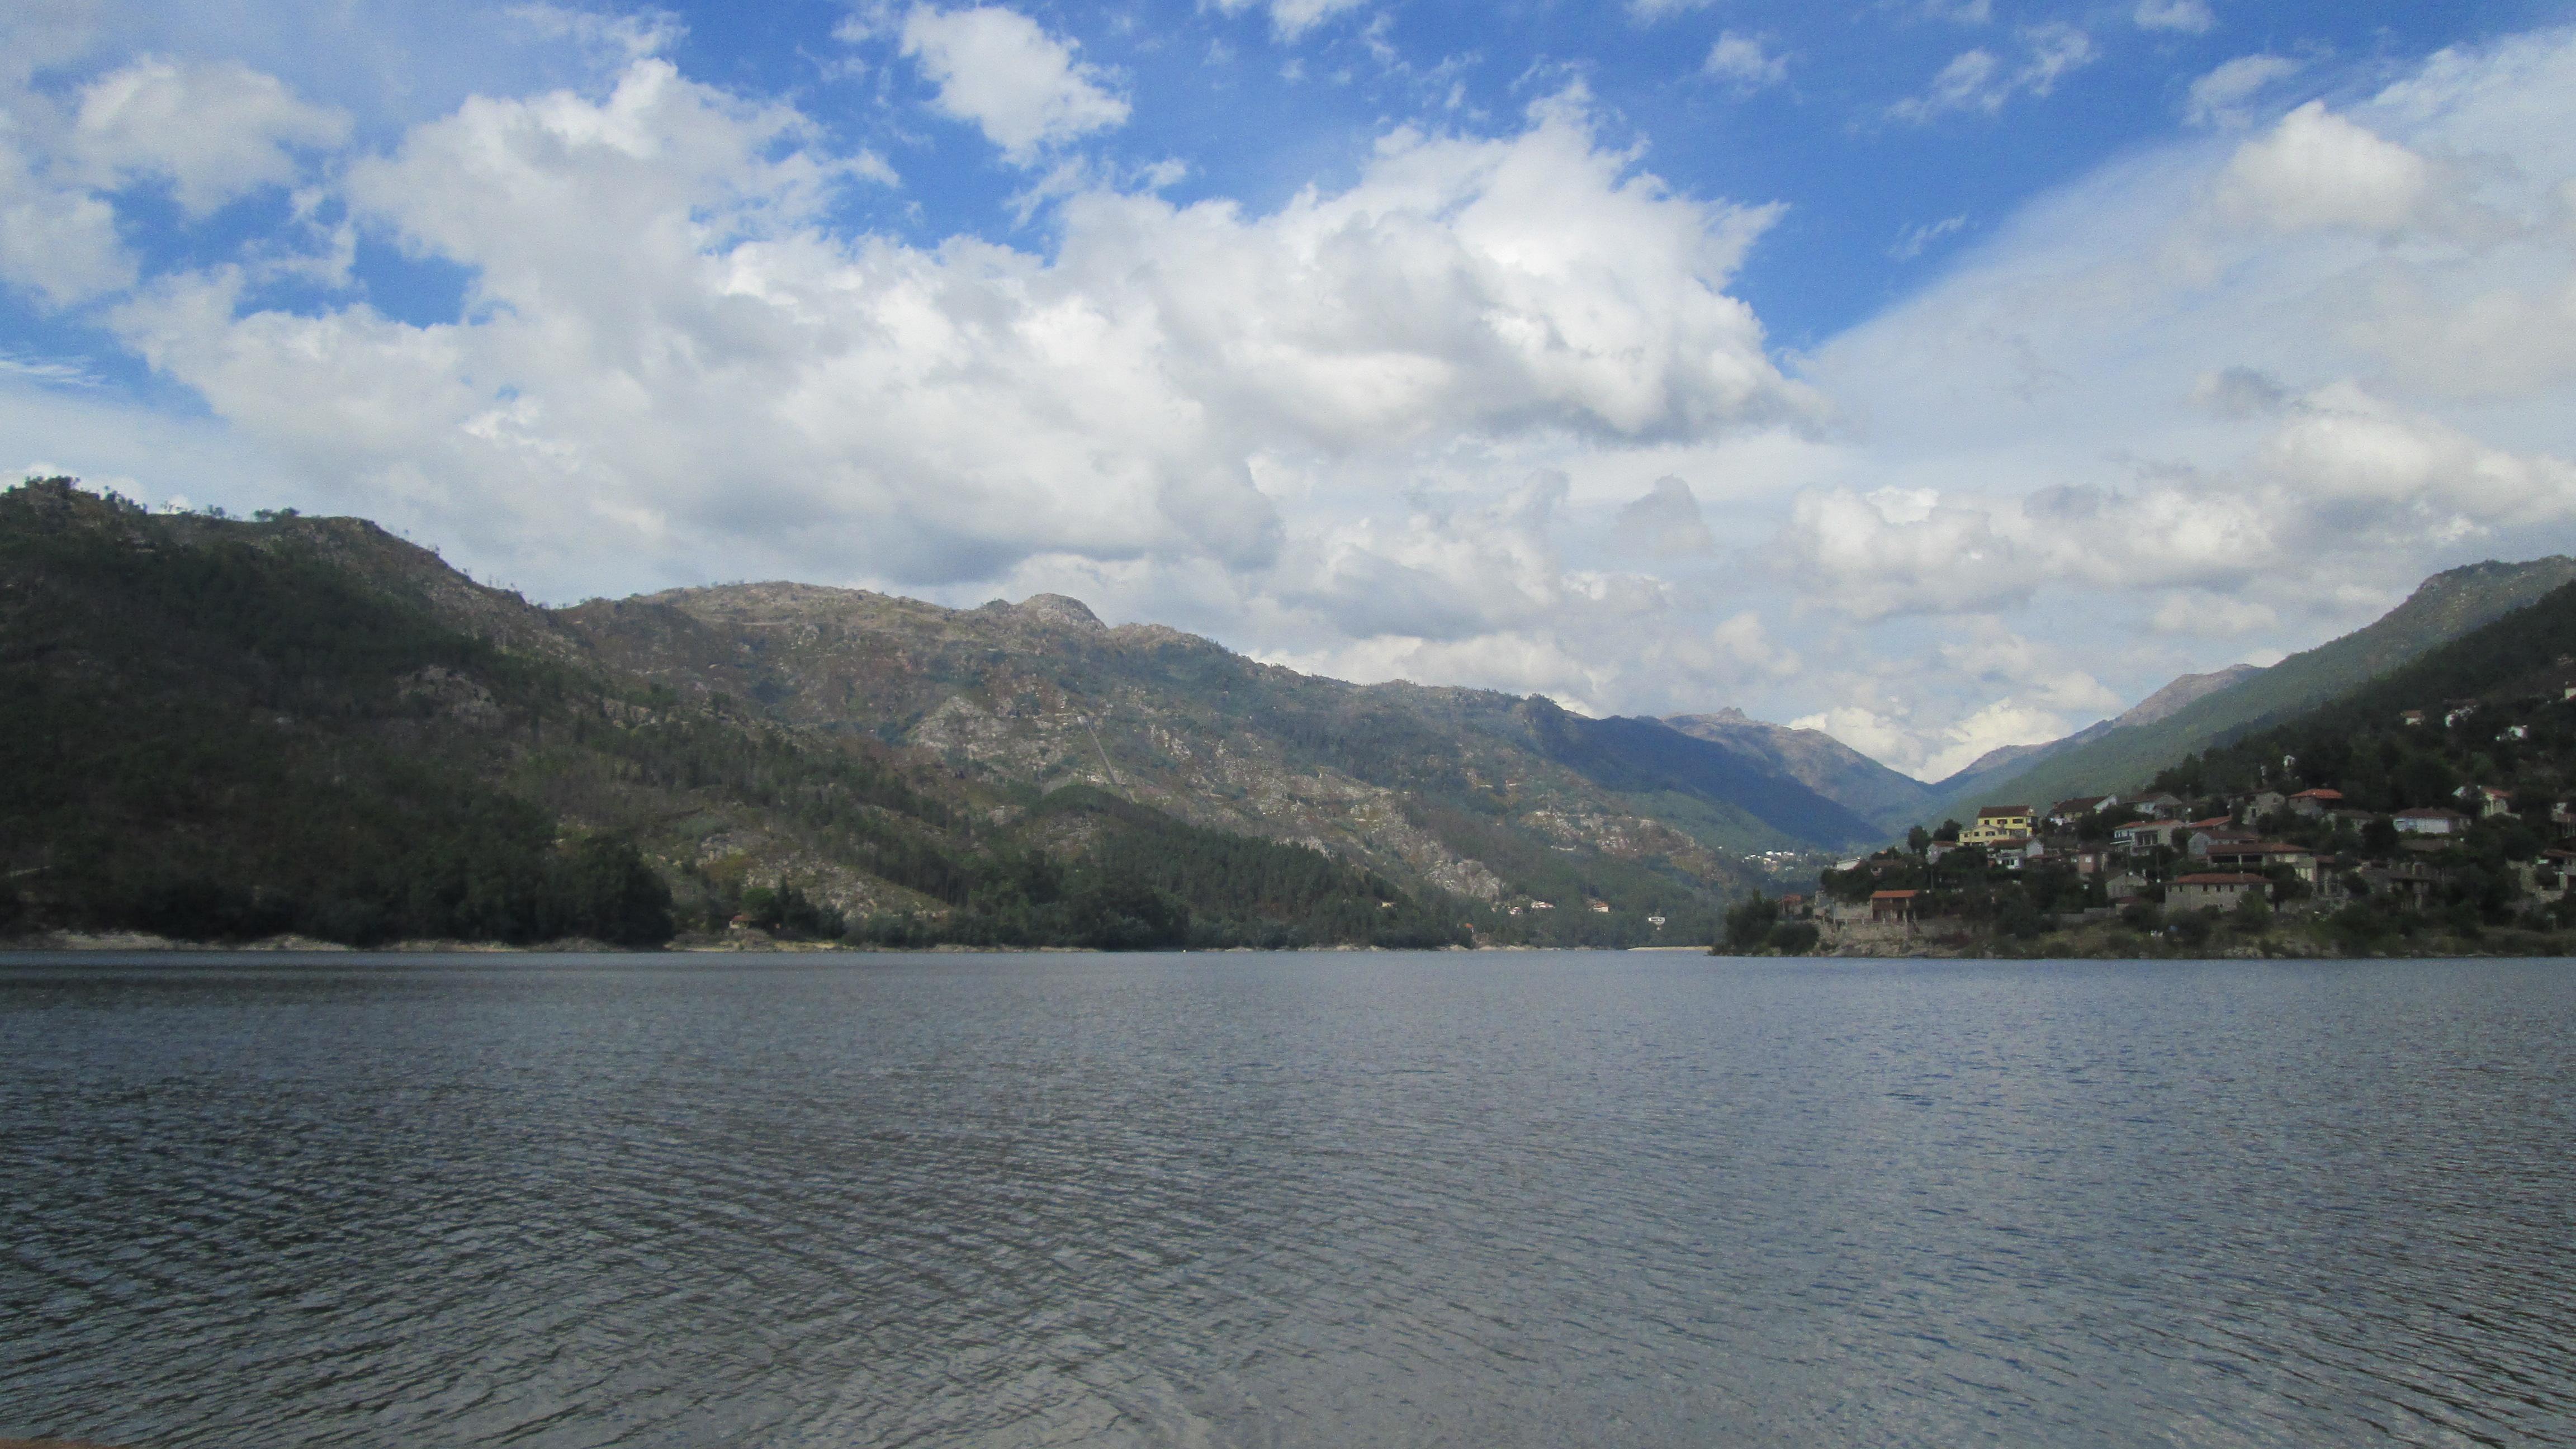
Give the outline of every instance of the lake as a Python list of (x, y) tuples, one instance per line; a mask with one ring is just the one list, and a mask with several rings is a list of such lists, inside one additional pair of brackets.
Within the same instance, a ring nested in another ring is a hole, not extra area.
[(1615, 1445), (2576, 1443), (2576, 971), (2559, 962), (1745, 962), (1657, 952), (1102, 956), (0, 957), (0, 1437), (43, 1433), (130, 1446)]

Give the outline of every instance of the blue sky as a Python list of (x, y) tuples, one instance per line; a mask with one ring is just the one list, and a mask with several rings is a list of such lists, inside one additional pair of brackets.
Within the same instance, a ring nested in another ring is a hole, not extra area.
[(1927, 776), (2113, 712), (2183, 671), (2272, 658), (2368, 619), (2437, 566), (2576, 547), (2576, 358), (2559, 338), (2576, 315), (2576, 15), (2567, 4), (2352, 6), (2185, 0), (1467, 6), (1352, 0), (1105, 6), (796, 3), (751, 7), (225, 3), (35, 3), (0, 21), (0, 436), (13, 460), (188, 506), (294, 506), (373, 515), (545, 600), (768, 575), (884, 588), (959, 604), (1053, 588), (1317, 672), (1539, 690), (1599, 712), (1745, 708), (1816, 725)]

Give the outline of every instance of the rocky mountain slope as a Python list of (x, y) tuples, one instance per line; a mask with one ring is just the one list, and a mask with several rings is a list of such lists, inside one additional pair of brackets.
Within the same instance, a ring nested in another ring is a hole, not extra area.
[(0, 928), (122, 925), (234, 937), (288, 929), (344, 940), (651, 936), (660, 897), (678, 929), (717, 927), (740, 912), (775, 930), (847, 928), (873, 939), (1177, 944), (1480, 940), (1611, 944), (1706, 937), (1724, 904), (1806, 851), (1870, 839), (1874, 826), (1783, 772), (1645, 720), (1585, 720), (1536, 697), (1313, 679), (1153, 625), (1106, 628), (1075, 600), (1050, 597), (959, 611), (857, 591), (774, 584), (693, 590), (550, 611), (474, 581), (359, 519), (162, 517), (55, 481), (0, 493), (0, 728), (22, 747), (0, 778)]
[(1756, 720), (1731, 707), (1714, 713), (1668, 716), (1661, 722), (1675, 730), (1718, 745), (1763, 767), (1782, 773), (1860, 816), (1882, 835), (1900, 835), (1938, 798), (1936, 788), (1878, 763), (1822, 731), (1796, 728)]

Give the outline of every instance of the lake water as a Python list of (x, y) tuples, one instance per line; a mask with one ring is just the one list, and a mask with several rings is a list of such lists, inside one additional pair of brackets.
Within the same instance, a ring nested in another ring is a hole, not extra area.
[(2576, 1442), (2576, 970), (2562, 963), (1744, 963), (1675, 954), (2, 959), (0, 963), (0, 1435), (45, 1433), (136, 1446), (363, 1446), (2335, 1444)]

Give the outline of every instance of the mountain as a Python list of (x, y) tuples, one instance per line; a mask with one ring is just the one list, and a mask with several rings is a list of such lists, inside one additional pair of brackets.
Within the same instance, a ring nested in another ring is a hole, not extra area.
[(2394, 610), (2369, 626), (2188, 699), (2159, 718), (2109, 728), (2029, 760), (2019, 769), (1943, 782), (1941, 812), (1954, 816), (1981, 803), (2009, 799), (2043, 806), (2063, 797), (2134, 790), (2190, 755), (2308, 711), (2576, 580), (2576, 559), (2554, 556), (2523, 562), (2486, 562), (2434, 574)]
[(1310, 678), (1158, 625), (1109, 626), (1059, 595), (959, 611), (857, 590), (757, 583), (547, 609), (479, 583), (364, 520), (160, 515), (50, 479), (0, 493), (0, 725), (14, 753), (0, 779), (0, 928), (143, 928), (202, 939), (291, 931), (355, 943), (411, 938), (648, 940), (745, 916), (772, 930), (893, 942), (1180, 944), (1630, 943), (1710, 938), (1723, 905), (1769, 878), (1764, 852), (1806, 852), (1871, 839), (1873, 824), (1787, 775), (1649, 720), (1585, 719), (1534, 696)]
[(2527, 830), (2515, 859), (2547, 842), (2550, 806), (2576, 796), (2576, 707), (2566, 697), (2576, 685), (2576, 584), (2570, 584), (2448, 642), (2430, 647), (2409, 662), (2310, 711), (2200, 753), (2158, 774), (2156, 786), (2194, 797), (2319, 787), (2339, 790), (2349, 806), (2381, 813), (2426, 806), (2476, 811), (2458, 793), (2471, 785), (2505, 791)]
[[(2117, 717), (2101, 721), (2060, 739), (2036, 744), (1999, 747), (1928, 788), (1928, 795), (1946, 809), (1975, 808), (1970, 800), (1984, 797), (1998, 781), (2008, 780), (2044, 761), (2088, 744), (2117, 730), (2155, 724), (2206, 696), (2238, 684), (2260, 672), (2259, 666), (2239, 664), (2215, 672), (2182, 675)], [(2025, 801), (2043, 807), (2050, 801)]]
[(1650, 721), (1583, 719), (1542, 698), (1398, 683), (1362, 687), (1254, 662), (1207, 640), (1157, 625), (1104, 626), (1081, 602), (1053, 595), (959, 611), (859, 590), (772, 583), (683, 590), (560, 611), (559, 625), (596, 658), (646, 679), (706, 697), (746, 698), (781, 722), (929, 751), (953, 770), (1044, 787), (1082, 778), (1199, 825), (1305, 841), (1481, 899), (1499, 899), (1488, 872), (1470, 867), (1452, 839), (1477, 839), (1490, 852), (1489, 821), (1508, 820), (1559, 848), (1679, 861), (1706, 878), (1750, 852), (1842, 847), (1874, 838), (1871, 824), (1807, 787)]
[(1933, 787), (1878, 763), (1820, 730), (1794, 728), (1756, 720), (1731, 707), (1712, 714), (1674, 715), (1660, 721), (1674, 730), (1720, 746), (1746, 760), (1799, 783), (1859, 816), (1881, 835), (1900, 834), (1937, 798)]

